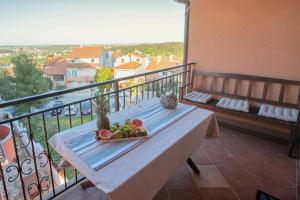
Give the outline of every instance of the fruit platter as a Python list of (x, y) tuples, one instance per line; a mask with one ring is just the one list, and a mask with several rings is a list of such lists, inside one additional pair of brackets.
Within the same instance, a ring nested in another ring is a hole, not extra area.
[(146, 137), (148, 136), (147, 131), (143, 126), (143, 124), (142, 120), (138, 119), (132, 119), (134, 120), (127, 119), (124, 124), (117, 122), (112, 125), (108, 131), (108, 129), (104, 129), (97, 131), (96, 132), (96, 140), (103, 142), (107, 142), (124, 140), (142, 138), (142, 137)]

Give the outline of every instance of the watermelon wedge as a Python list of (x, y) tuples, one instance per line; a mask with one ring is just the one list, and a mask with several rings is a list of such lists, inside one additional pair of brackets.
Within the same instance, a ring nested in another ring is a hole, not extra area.
[(113, 134), (111, 131), (104, 129), (103, 129), (99, 131), (98, 134), (99, 137), (104, 140), (107, 140), (111, 138)]

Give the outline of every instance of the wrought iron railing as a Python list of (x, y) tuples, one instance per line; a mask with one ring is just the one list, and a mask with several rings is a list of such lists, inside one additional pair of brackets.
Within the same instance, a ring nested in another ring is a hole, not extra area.
[[(95, 119), (94, 114), (92, 101), (96, 92), (104, 88), (108, 88), (105, 93), (109, 100), (111, 112), (122, 110), (128, 106), (151, 98), (160, 96), (161, 92), (172, 90), (178, 95), (180, 85), (184, 84), (190, 78), (191, 66), (195, 63), (189, 63), (185, 65), (180, 65), (160, 70), (150, 72), (88, 85), (80, 87), (68, 89), (31, 96), (0, 103), (0, 110), (9, 107), (17, 107), (25, 105), (28, 111), (14, 116), (10, 113), (2, 113), (2, 120), (0, 120), (0, 126), (7, 126), (11, 131), (11, 137), (0, 153), (9, 155), (3, 156), (0, 165), (0, 191), (2, 199), (51, 199), (62, 193), (85, 178), (75, 169), (62, 163), (63, 159), (47, 142), (53, 135), (65, 130)], [(55, 100), (58, 101), (67, 101), (62, 104), (57, 103), (53, 106), (40, 109), (31, 109), (36, 101), (50, 101), (51, 97), (56, 99), (63, 95), (62, 99)]]

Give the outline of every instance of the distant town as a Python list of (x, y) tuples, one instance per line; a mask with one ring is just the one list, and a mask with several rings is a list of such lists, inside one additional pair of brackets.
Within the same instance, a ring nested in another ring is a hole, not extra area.
[(44, 77), (50, 78), (53, 84), (53, 89), (57, 90), (65, 88), (70, 88), (87, 85), (96, 82), (95, 76), (98, 70), (102, 68), (110, 69), (113, 78), (119, 78), (145, 72), (161, 69), (180, 64), (182, 61), (183, 43), (173, 43), (147, 44), (125, 45), (117, 45), (113, 46), (107, 45), (73, 45), (51, 46), (11, 47), (0, 47), (0, 70), (5, 72), (11, 76), (14, 76), (14, 67), (11, 61), (13, 57), (21, 53), (29, 54), (32, 55), (36, 62), (36, 66), (43, 72)]

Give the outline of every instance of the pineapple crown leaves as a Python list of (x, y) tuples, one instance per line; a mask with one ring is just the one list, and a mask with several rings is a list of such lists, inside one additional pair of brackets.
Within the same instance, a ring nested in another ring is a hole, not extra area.
[(100, 117), (105, 117), (109, 111), (109, 107), (107, 97), (105, 95), (99, 94), (101, 95), (96, 95), (94, 100), (93, 101), (96, 108), (96, 114)]

